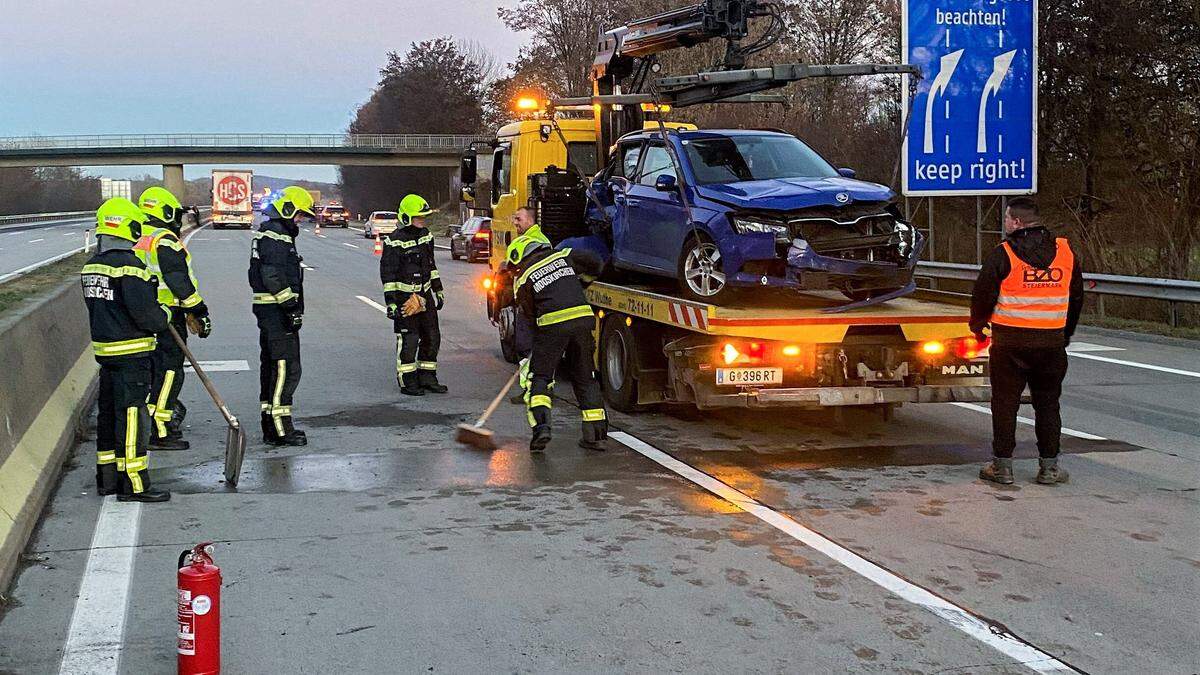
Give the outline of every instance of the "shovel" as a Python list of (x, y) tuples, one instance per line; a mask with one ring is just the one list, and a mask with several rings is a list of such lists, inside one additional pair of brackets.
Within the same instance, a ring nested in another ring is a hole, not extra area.
[(457, 426), (455, 440), (460, 443), (466, 444), (481, 450), (495, 450), (494, 433), (483, 426), (517, 380), (520, 370), (514, 372), (507, 382), (474, 425), (461, 423)]
[(191, 351), (173, 326), (168, 326), (172, 336), (180, 347), (215, 404), (228, 424), (225, 452), (225, 468), (224, 473), (227, 484), (237, 487), (246, 445), (246, 433), (235, 416), (230, 412), (212, 383), (200, 367)]

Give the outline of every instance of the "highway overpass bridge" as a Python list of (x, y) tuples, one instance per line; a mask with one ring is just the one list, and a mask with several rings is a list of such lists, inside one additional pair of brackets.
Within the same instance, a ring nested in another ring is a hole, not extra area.
[(231, 166), (256, 164), (350, 165), (437, 168), (455, 169), (458, 165), (460, 152), (473, 142), (487, 140), (482, 136), (457, 135), (390, 134), (184, 134), (55, 136), (39, 136), (0, 138), (0, 167), (57, 166), (162, 165), (165, 186), (177, 192), (183, 191), (183, 165), (188, 164), (226, 164)]

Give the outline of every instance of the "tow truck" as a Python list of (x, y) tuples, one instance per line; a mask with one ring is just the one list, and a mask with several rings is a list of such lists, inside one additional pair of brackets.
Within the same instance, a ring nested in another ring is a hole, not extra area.
[[(837, 410), (856, 405), (880, 410), (886, 418), (903, 403), (989, 401), (987, 346), (972, 335), (966, 308), (910, 296), (842, 311), (841, 300), (828, 293), (776, 294), (763, 289), (734, 304), (719, 305), (680, 298), (674, 291), (630, 275), (608, 275), (586, 290), (597, 314), (597, 368), (605, 398), (612, 408), (630, 413), (660, 404), (689, 404), (701, 409), (782, 407)], [(554, 244), (591, 234), (604, 225), (584, 216), (604, 212), (591, 190), (590, 176), (606, 165), (614, 141), (629, 130), (696, 128), (660, 119), (670, 108), (704, 103), (765, 101), (760, 93), (806, 78), (904, 73), (915, 76), (915, 68), (901, 64), (809, 65), (790, 64), (744, 69), (745, 57), (769, 45), (781, 22), (772, 3), (754, 0), (710, 0), (636, 21), (604, 34), (592, 71), (593, 96), (549, 101), (542, 115), (504, 126), (483, 152), (476, 146), (462, 156), (463, 200), (474, 204), (470, 211), (493, 218), (491, 274), (485, 281), (489, 315), (497, 326), (505, 360), (516, 363), (515, 317), (500, 270), (507, 246), (515, 236), (510, 219), (518, 206), (535, 207), (543, 230)], [(725, 69), (693, 75), (656, 78), (656, 53), (691, 46), (713, 39), (726, 40)], [(752, 44), (743, 46), (751, 18), (766, 17), (772, 22)], [(480, 154), (491, 160), (487, 189), (476, 192)], [(518, 109), (543, 108), (532, 98), (520, 101)]]

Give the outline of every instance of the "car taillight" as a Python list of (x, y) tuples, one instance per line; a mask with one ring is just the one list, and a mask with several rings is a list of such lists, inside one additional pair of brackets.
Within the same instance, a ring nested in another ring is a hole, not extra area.
[(479, 240), (486, 240), (490, 239), (490, 232), (484, 231), (480, 231), (474, 234), (474, 239)]

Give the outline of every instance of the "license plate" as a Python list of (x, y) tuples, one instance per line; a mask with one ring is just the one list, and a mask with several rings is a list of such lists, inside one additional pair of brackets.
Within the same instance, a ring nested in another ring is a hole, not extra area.
[(716, 385), (724, 386), (774, 385), (783, 383), (783, 368), (717, 368), (716, 373)]

